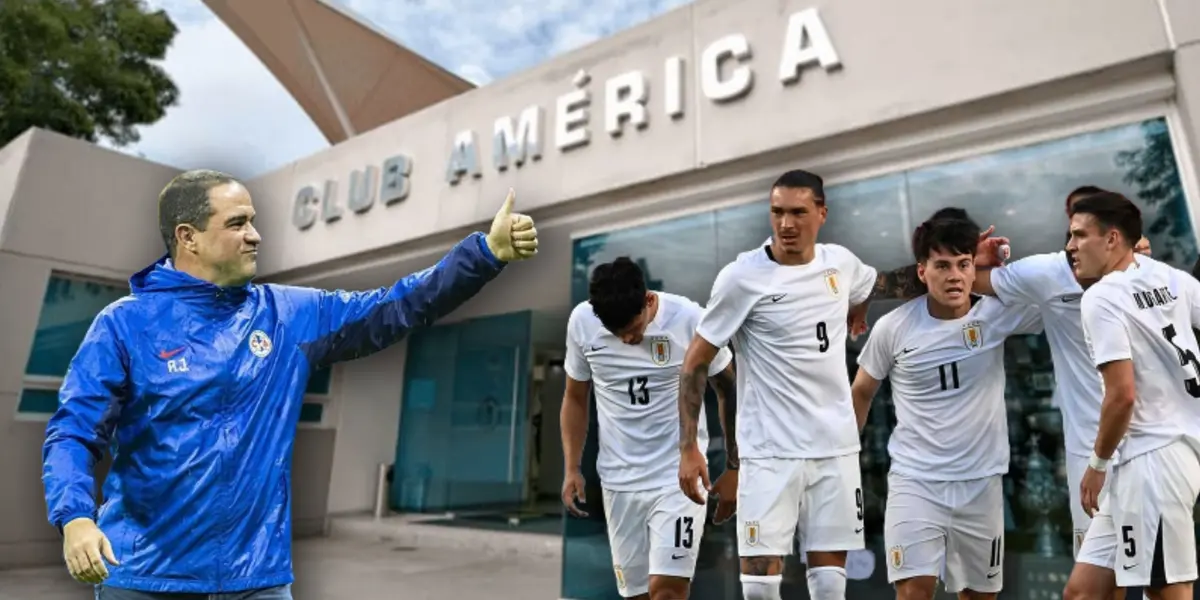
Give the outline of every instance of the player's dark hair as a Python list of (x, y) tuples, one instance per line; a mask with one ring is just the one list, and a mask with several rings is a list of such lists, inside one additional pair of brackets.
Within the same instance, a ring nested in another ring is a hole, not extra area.
[(772, 191), (776, 188), (797, 189), (807, 189), (811, 190), (816, 198), (816, 202), (818, 206), (824, 205), (825, 201), (825, 197), (823, 187), (823, 179), (814, 173), (799, 169), (795, 169), (786, 172), (779, 176), (772, 185)]
[(175, 228), (181, 224), (188, 224), (200, 231), (205, 231), (212, 212), (208, 194), (210, 190), (224, 184), (234, 183), (238, 180), (227, 174), (211, 170), (192, 170), (181, 174), (172, 179), (160, 193), (158, 203), (158, 212), (160, 233), (170, 255), (174, 258), (176, 251)]
[(1104, 193), (1109, 193), (1108, 190), (1092, 185), (1086, 185), (1075, 188), (1067, 195), (1065, 201), (1066, 208), (1069, 210), (1073, 200), (1079, 200), (1094, 195)]
[(918, 226), (914, 232), (912, 240), (912, 250), (918, 263), (924, 263), (936, 251), (954, 255), (975, 255), (981, 230), (976, 223), (968, 218), (943, 217), (930, 219)]
[(611, 262), (598, 265), (593, 271), (589, 286), (589, 298), (593, 312), (603, 326), (611, 332), (619, 331), (629, 325), (645, 307), (647, 288), (643, 270), (626, 255)]
[(1120, 193), (1104, 191), (1084, 198), (1073, 204), (1069, 210), (1069, 214), (1072, 218), (1077, 214), (1089, 214), (1099, 223), (1102, 231), (1115, 229), (1119, 231), (1128, 246), (1132, 248), (1142, 238), (1143, 224), (1140, 209), (1131, 201)]
[(968, 215), (967, 211), (964, 209), (956, 207), (945, 207), (935, 212), (928, 220), (953, 219), (968, 221), (972, 221)]

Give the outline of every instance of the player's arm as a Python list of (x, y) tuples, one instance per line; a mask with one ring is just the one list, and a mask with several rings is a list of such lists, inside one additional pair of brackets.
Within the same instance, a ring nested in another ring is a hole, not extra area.
[(589, 398), (591, 385), (589, 381), (580, 381), (568, 375), (566, 379), (566, 384), (560, 416), (560, 426), (565, 465), (567, 472), (579, 472), (581, 468), (582, 455), (589, 423)]
[(884, 317), (875, 331), (868, 339), (857, 359), (859, 367), (851, 387), (851, 395), (859, 432), (861, 433), (865, 425), (873, 399), (879, 388), (882, 381), (890, 372), (894, 364), (892, 348), (894, 335), (892, 330), (894, 319), (890, 315)]
[(871, 404), (882, 382), (871, 376), (864, 368), (860, 366), (851, 387), (851, 392), (857, 424), (860, 434), (864, 428)]
[(719, 353), (729, 353), (729, 349), (722, 349), (741, 326), (759, 297), (745, 288), (745, 281), (736, 271), (737, 262), (724, 267), (715, 280), (709, 301), (686, 352), (680, 372), (679, 399), (681, 450), (688, 451), (696, 445), (699, 414), (702, 406), (706, 379), (712, 373), (719, 373), (726, 366), (719, 364), (713, 371), (713, 364)]
[(708, 378), (708, 383), (715, 391), (718, 401), (718, 410), (721, 426), (724, 436), (724, 443), (727, 457), (726, 468), (735, 470), (739, 468), (740, 463), (736, 435), (736, 415), (737, 411), (736, 378), (732, 356), (726, 358), (722, 356), (730, 351), (726, 348), (720, 351), (715, 359), (710, 371), (719, 368), (717, 372)]
[(1134, 407), (1136, 395), (1130, 336), (1124, 316), (1112, 302), (1100, 296), (1101, 290), (1091, 290), (1083, 299), (1082, 311), (1084, 328), (1091, 343), (1093, 359), (1103, 379), (1104, 389), (1099, 428), (1091, 461), (1092, 467), (1101, 472), (1127, 431)]
[(117, 336), (110, 312), (104, 311), (95, 319), (70, 364), (59, 393), (60, 403), (47, 426), (43, 450), (43, 482), (50, 523), (61, 531), (66, 524), (81, 517), (95, 521), (96, 506), (94, 468), (108, 447), (127, 391), (128, 357)]

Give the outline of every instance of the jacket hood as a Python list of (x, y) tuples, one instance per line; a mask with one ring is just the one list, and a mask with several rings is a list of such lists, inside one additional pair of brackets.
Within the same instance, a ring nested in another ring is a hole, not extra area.
[(133, 275), (129, 281), (131, 289), (135, 295), (152, 294), (168, 294), (179, 299), (224, 300), (239, 302), (245, 299), (251, 288), (250, 283), (239, 286), (221, 286), (194, 277), (173, 267), (169, 255), (164, 255), (155, 262)]

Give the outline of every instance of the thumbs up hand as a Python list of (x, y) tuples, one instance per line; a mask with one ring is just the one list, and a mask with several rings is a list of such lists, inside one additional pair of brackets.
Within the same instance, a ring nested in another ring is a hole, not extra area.
[(515, 193), (511, 188), (505, 201), (493, 220), (490, 231), (485, 238), (489, 249), (498, 260), (509, 262), (528, 259), (536, 255), (538, 246), (537, 233), (533, 220), (527, 215), (512, 212), (515, 199)]

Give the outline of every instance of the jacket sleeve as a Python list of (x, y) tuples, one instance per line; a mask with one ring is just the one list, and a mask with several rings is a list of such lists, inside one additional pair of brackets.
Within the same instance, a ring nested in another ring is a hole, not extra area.
[(110, 312), (106, 310), (94, 320), (79, 349), (70, 364), (59, 394), (59, 406), (48, 423), (43, 450), (43, 482), (50, 524), (60, 529), (68, 522), (79, 517), (96, 518), (96, 504), (94, 466), (101, 458), (110, 441), (127, 389), (128, 358), (115, 333)]
[(312, 339), (305, 344), (305, 351), (311, 365), (317, 368), (336, 362), (358, 358), (381, 350), (399, 341), (415, 327), (429, 325), (454, 310), (477, 293), (503, 270), (505, 263), (497, 259), (488, 248), (483, 234), (476, 232), (460, 242), (434, 266), (402, 278), (391, 286), (363, 292), (316, 291), (316, 303), (315, 318), (315, 329), (310, 328)]

